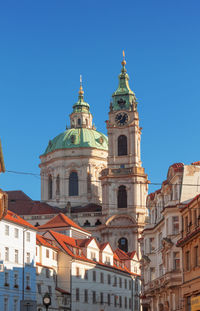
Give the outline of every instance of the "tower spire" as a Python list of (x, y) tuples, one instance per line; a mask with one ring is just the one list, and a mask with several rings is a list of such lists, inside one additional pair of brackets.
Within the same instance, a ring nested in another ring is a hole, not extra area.
[(78, 94), (79, 92), (79, 99), (83, 100), (84, 90), (83, 92), (82, 81), (82, 75), (80, 75), (80, 86)]

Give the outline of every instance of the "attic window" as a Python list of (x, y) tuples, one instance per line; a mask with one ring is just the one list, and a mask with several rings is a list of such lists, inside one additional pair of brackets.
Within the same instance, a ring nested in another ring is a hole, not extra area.
[(10, 202), (16, 202), (16, 200), (15, 199), (11, 199)]

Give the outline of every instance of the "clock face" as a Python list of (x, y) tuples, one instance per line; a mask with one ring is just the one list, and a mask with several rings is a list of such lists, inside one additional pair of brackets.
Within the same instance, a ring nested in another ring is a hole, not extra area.
[(115, 116), (115, 120), (117, 124), (121, 126), (121, 125), (125, 125), (128, 121), (128, 115), (125, 113), (119, 113)]

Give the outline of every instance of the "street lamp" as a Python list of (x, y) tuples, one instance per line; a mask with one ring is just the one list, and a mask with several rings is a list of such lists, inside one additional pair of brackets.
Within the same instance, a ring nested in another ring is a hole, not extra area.
[(46, 307), (46, 310), (48, 311), (48, 308), (51, 304), (51, 298), (49, 294), (50, 293), (45, 293), (44, 297), (43, 298), (43, 303)]

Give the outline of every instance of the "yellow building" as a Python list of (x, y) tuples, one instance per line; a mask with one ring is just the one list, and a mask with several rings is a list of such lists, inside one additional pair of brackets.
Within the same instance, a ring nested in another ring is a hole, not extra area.
[(200, 310), (200, 193), (182, 210), (183, 228), (182, 238), (178, 241), (177, 246), (180, 246), (182, 248), (183, 264), (183, 283), (181, 287), (182, 289), (182, 295), (184, 304), (183, 311), (196, 311)]
[[(0, 220), (6, 215), (8, 206), (8, 201), (7, 194), (3, 191), (0, 188)], [(3, 172), (5, 172), (5, 167), (4, 162), (2, 149), (1, 142), (0, 140), (0, 173)]]

